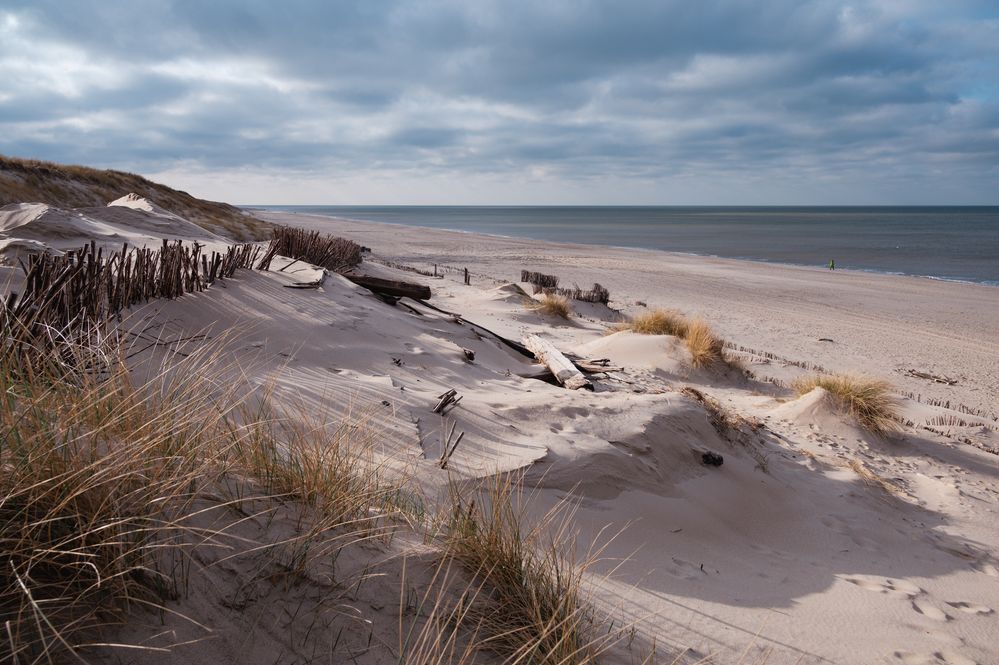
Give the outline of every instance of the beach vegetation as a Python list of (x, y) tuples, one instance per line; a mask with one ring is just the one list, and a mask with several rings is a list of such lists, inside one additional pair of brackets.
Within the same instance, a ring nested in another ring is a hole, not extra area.
[[(84, 651), (99, 631), (125, 621), (137, 608), (161, 612), (165, 602), (179, 598), (188, 584), (190, 552), (198, 547), (228, 549), (254, 556), (253, 574), (268, 582), (303, 574), (314, 560), (335, 560), (340, 549), (365, 540), (386, 539), (394, 527), (388, 523), (396, 488), (382, 481), (379, 468), (364, 453), (367, 440), (358, 421), (309, 419), (299, 412), (280, 415), (246, 383), (225, 379), (244, 369), (227, 365), (218, 343), (208, 343), (150, 369), (150, 379), (136, 382), (118, 338), (109, 336), (61, 349), (77, 358), (51, 370), (46, 366), (16, 367), (19, 356), (7, 356), (0, 368), (0, 548), (0, 615), (5, 616), (0, 662), (52, 662)], [(295, 529), (272, 542), (247, 543), (229, 532), (248, 517), (245, 506), (263, 501), (262, 515), (272, 516), (277, 506), (296, 506)]]
[(698, 318), (689, 322), (683, 335), (684, 343), (691, 356), (691, 364), (695, 367), (706, 367), (723, 360), (723, 342), (715, 336), (708, 323), (702, 319)]
[(564, 296), (553, 294), (544, 294), (540, 300), (533, 300), (527, 304), (529, 308), (543, 315), (567, 319), (571, 316), (572, 309), (568, 299)]
[(689, 326), (689, 320), (677, 310), (659, 308), (638, 314), (629, 321), (618, 324), (615, 330), (630, 330), (639, 334), (652, 335), (670, 335), (683, 338), (686, 334)]
[(478, 599), (468, 610), (469, 623), (477, 627), (479, 647), (507, 656), (507, 662), (570, 665), (590, 663), (616, 639), (611, 633), (597, 634), (594, 612), (583, 591), (583, 575), (598, 555), (598, 551), (590, 551), (584, 560), (576, 560), (577, 544), (570, 528), (573, 511), (570, 503), (560, 503), (536, 520), (528, 517), (528, 504), (516, 479), (511, 474), (500, 474), (486, 480), (481, 487), (469, 492), (452, 486), (450, 501), (451, 509), (444, 524), (442, 540), (445, 553), (460, 564), (474, 578), (469, 587), (476, 590)]
[(887, 381), (875, 378), (850, 374), (817, 374), (799, 378), (792, 383), (792, 387), (798, 396), (806, 394), (817, 387), (827, 390), (841, 408), (854, 417), (863, 428), (878, 435), (885, 435), (897, 429), (899, 418), (897, 403), (892, 394), (893, 388)]
[(205, 229), (237, 241), (253, 241), (266, 239), (270, 234), (272, 225), (251, 215), (232, 205), (199, 199), (189, 194), (152, 181), (133, 173), (17, 158), (0, 155), (0, 207), (13, 203), (43, 203), (63, 208), (103, 207), (110, 202), (130, 193), (134, 193), (173, 213), (179, 215)]
[(676, 310), (659, 308), (638, 314), (630, 320), (618, 323), (611, 327), (610, 332), (628, 331), (648, 335), (669, 335), (682, 339), (691, 356), (691, 364), (695, 367), (707, 367), (720, 362), (729, 362), (724, 353), (724, 341), (716, 336), (707, 322), (701, 318), (690, 319)]

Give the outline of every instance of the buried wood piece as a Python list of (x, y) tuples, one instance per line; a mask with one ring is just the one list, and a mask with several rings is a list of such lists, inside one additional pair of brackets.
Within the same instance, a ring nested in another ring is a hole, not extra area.
[(567, 388), (573, 390), (581, 388), (592, 389), (592, 384), (573, 363), (549, 342), (535, 335), (528, 335), (523, 338), (524, 345), (533, 352), (536, 358), (550, 369), (558, 382)]
[(448, 311), (435, 306), (428, 302), (424, 301), (418, 301), (418, 304), (440, 313), (453, 317), (455, 323), (467, 322), (472, 327), (493, 337), (503, 344), (526, 357), (534, 358), (534, 354), (522, 344), (504, 337), (476, 323), (464, 319), (460, 314)]
[(431, 298), (431, 292), (430, 287), (424, 285), (394, 280), (390, 280), (360, 275), (344, 275), (345, 278), (376, 293), (397, 297), (407, 297), (417, 300), (427, 300)]
[(450, 389), (439, 396), (439, 401), (432, 411), (435, 413), (443, 414), (448, 407), (457, 405), (463, 397), (458, 395), (454, 389)]
[(910, 369), (905, 372), (910, 376), (948, 385), (957, 385), (957, 380), (944, 376), (940, 376), (925, 372), (919, 371), (915, 369)]
[(288, 284), (284, 285), (285, 288), (304, 289), (319, 289), (325, 282), (328, 272), (324, 270), (317, 280), (310, 282), (296, 282), (292, 284)]

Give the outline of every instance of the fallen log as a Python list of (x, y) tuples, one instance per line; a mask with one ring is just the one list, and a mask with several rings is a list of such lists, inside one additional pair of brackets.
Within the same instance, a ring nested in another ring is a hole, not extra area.
[(495, 338), (500, 342), (524, 356), (529, 358), (533, 358), (534, 354), (522, 344), (504, 337), (476, 323), (466, 320), (459, 314), (442, 309), (424, 301), (418, 303), (434, 311), (454, 317), (456, 323), (466, 322), (474, 328), (490, 335)]
[(549, 368), (558, 382), (567, 388), (572, 389), (587, 388), (592, 389), (592, 384), (573, 363), (569, 360), (551, 343), (535, 335), (528, 335), (523, 338), (524, 344), (535, 356), (538, 360)]
[(430, 287), (424, 285), (400, 281), (384, 279), (361, 275), (344, 275), (344, 277), (352, 282), (379, 294), (397, 297), (407, 297), (417, 300), (427, 300), (431, 298), (431, 292)]

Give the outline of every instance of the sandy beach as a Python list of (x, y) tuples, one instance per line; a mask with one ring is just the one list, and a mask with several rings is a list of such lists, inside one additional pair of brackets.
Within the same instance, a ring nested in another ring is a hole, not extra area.
[[(435, 263), (468, 268), (481, 278), (498, 282), (514, 280), (522, 269), (555, 273), (565, 282), (587, 287), (595, 281), (611, 289), (612, 304), (626, 314), (638, 311), (635, 300), (705, 316), (727, 340), (794, 359), (810, 361), (837, 371), (861, 371), (884, 376), (904, 390), (995, 412), (999, 399), (999, 292), (995, 287), (843, 270), (836, 271), (668, 253), (508, 238), (368, 222), (354, 222), (321, 216), (261, 213), (267, 219), (342, 234), (395, 260), (429, 269)], [(947, 387), (906, 376), (909, 368), (955, 379), (958, 383)]]
[[(432, 622), (412, 598), (434, 588), (434, 566), (448, 556), (418, 525), (430, 511), (449, 510), (448, 489), (514, 471), (528, 494), (524, 528), (564, 500), (573, 506), (566, 522), (579, 560), (596, 555), (581, 579), (599, 632), (615, 639), (597, 663), (999, 663), (999, 503), (999, 383), (999, 288), (936, 281), (497, 237), (298, 215), (268, 214), (266, 220), (338, 235), (371, 249), (352, 273), (430, 286), (429, 305), (404, 297), (394, 306), (346, 278), (325, 274), (315, 266), (279, 256), (268, 270), (246, 270), (202, 292), (134, 307), (125, 320), (145, 342), (129, 359), (139, 377), (178, 350), (192, 354), (211, 341), (228, 365), (210, 384), (268, 396), (275, 408), (306, 422), (326, 417), (352, 425), (336, 430), (367, 441), (367, 462), (405, 481), (409, 508), (392, 536), (341, 546), (332, 564), (319, 555), (289, 584), (283, 574), (259, 572), (262, 543), (280, 542), (302, 522), (289, 500), (258, 512), (240, 497), (238, 520), (225, 528), (225, 548), (192, 546), (185, 585), (158, 613), (138, 610), (106, 640), (168, 651), (92, 649), (101, 662), (249, 663), (304, 662), (321, 652), (329, 662), (404, 663), (403, 621)], [(89, 209), (80, 216), (7, 210), (3, 232), (60, 248), (92, 240), (112, 248), (123, 240), (156, 247), (168, 212), (132, 199), (108, 213)], [(891, 382), (898, 409), (897, 429), (884, 436), (868, 431), (819, 387), (798, 397), (790, 383), (815, 372), (868, 374)], [(727, 344), (725, 361), (700, 366), (680, 337), (617, 330), (614, 325), (655, 308), (675, 308), (689, 318), (702, 317)], [(592, 390), (576, 390), (530, 377), (541, 367), (496, 337), (521, 342), (533, 334), (578, 359), (604, 360), (589, 376)], [(562, 285), (599, 283), (611, 291), (608, 305), (571, 301), (567, 320), (538, 311), (520, 270), (558, 275)], [(198, 519), (218, 524), (235, 500), (217, 488), (197, 497)], [(462, 398), (441, 417), (433, 408), (450, 389)], [(445, 466), (440, 462), (452, 428), (463, 435)], [(16, 291), (18, 271), (8, 264), (1, 275)], [(466, 662), (503, 662), (485, 652)], [(225, 242), (203, 232), (198, 242)]]

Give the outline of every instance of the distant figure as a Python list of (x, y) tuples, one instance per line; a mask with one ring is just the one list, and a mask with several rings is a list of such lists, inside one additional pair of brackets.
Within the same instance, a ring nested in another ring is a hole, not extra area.
[(832, 259), (830, 259), (829, 264), (828, 266), (829, 270), (835, 270), (835, 261)]

